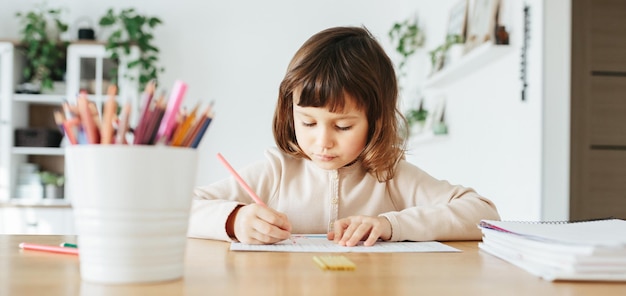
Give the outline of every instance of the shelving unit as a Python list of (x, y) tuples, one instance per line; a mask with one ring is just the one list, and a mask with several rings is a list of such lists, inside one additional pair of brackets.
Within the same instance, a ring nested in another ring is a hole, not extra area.
[[(19, 128), (35, 127), (41, 125), (51, 128), (58, 128), (54, 122), (52, 110), (61, 106), (64, 101), (75, 103), (76, 95), (81, 91), (87, 91), (88, 96), (100, 109), (106, 95), (107, 81), (112, 81), (109, 70), (117, 64), (109, 59), (103, 43), (89, 42), (73, 43), (68, 46), (67, 57), (66, 87), (63, 94), (17, 94), (14, 90), (20, 82), (25, 59), (19, 51), (17, 41), (0, 41), (0, 233), (29, 233), (36, 234), (55, 233), (72, 234), (74, 229), (71, 206), (71, 201), (64, 199), (46, 199), (25, 197), (17, 198), (17, 179), (19, 167), (26, 163), (36, 163), (43, 169), (63, 174), (65, 147), (15, 147), (15, 130)], [(127, 75), (137, 77), (125, 67), (119, 67), (118, 72), (118, 103), (130, 100), (133, 106), (137, 106), (139, 94), (136, 80), (126, 79)], [(137, 48), (133, 48), (132, 55), (138, 54)], [(125, 59), (121, 59), (119, 64), (126, 65)]]
[(474, 71), (514, 51), (514, 47), (509, 45), (497, 45), (489, 42), (483, 44), (467, 53), (456, 62), (450, 65), (446, 66), (441, 70), (435, 73), (423, 82), (423, 87), (424, 89), (442, 87), (454, 82), (470, 74)]

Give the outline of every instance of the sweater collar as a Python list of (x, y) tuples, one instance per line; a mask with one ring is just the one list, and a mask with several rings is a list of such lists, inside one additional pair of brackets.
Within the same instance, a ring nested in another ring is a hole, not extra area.
[(353, 174), (363, 170), (362, 163), (360, 160), (358, 160), (347, 166), (342, 167), (338, 169), (333, 170), (329, 170), (323, 169), (317, 166), (316, 164), (309, 160), (305, 159), (302, 160), (306, 161), (308, 167), (316, 171), (323, 172), (327, 172), (329, 173), (334, 171), (335, 172), (340, 176), (349, 174)]

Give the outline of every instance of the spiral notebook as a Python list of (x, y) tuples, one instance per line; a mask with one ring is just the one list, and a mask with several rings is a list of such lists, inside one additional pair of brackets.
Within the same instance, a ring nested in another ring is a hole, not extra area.
[(480, 227), (506, 232), (542, 241), (568, 244), (601, 246), (608, 247), (626, 247), (626, 220), (614, 219), (606, 219), (604, 220), (595, 220), (575, 222), (535, 222), (513, 221), (502, 221), (484, 220), (480, 222)]
[(483, 234), (483, 240), (479, 245), (480, 249), (515, 265), (533, 274), (548, 280), (613, 281), (626, 281), (626, 221), (617, 219), (602, 220), (566, 223), (558, 222), (542, 222), (498, 221), (484, 220), (478, 225)]

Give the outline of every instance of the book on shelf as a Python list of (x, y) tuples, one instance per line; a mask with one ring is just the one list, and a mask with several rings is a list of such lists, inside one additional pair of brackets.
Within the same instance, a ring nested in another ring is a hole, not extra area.
[(617, 219), (600, 220), (577, 222), (544, 222), (500, 221), (484, 220), (478, 225), (483, 234), (483, 240), (479, 245), (479, 249), (502, 259), (546, 280), (607, 281), (626, 281), (626, 221)]

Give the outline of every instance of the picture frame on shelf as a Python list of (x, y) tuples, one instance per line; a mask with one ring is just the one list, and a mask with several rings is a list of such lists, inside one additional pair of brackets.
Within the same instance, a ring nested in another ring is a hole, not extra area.
[(467, 27), (467, 23), (468, 7), (469, 0), (460, 0), (450, 9), (447, 27), (447, 36), (453, 35), (460, 36), (463, 41), (466, 40)]
[(468, 6), (469, 0), (457, 0), (458, 2), (450, 9), (446, 35), (446, 47), (444, 61), (445, 66), (455, 63), (461, 58), (464, 53), (464, 51), (467, 29), (467, 24)]
[(468, 18), (466, 40), (465, 44), (464, 51), (466, 53), (486, 42), (494, 40), (494, 36), (497, 19), (500, 0), (473, 0), (473, 5), (469, 15), (471, 16)]
[(432, 132), (434, 127), (440, 120), (445, 108), (445, 94), (437, 94), (437, 95), (427, 98), (425, 103), (426, 108), (430, 111), (428, 113), (422, 129), (425, 132)]
[(429, 129), (431, 129), (431, 131), (434, 127), (438, 125), (441, 120), (444, 113), (445, 105), (445, 98), (442, 94), (432, 98), (432, 112), (428, 115), (430, 115), (428, 119), (427, 118)]

